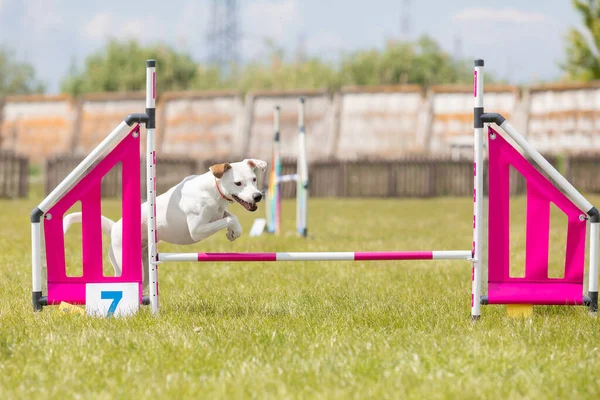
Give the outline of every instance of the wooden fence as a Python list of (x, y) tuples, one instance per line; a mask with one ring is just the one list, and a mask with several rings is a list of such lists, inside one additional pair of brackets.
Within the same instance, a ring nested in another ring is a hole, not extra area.
[[(473, 162), (469, 160), (453, 160), (449, 158), (417, 157), (410, 157), (391, 161), (361, 161), (345, 162), (337, 161), (317, 162), (309, 165), (309, 184), (310, 196), (317, 197), (428, 197), (451, 196), (473, 196)], [(525, 180), (516, 170), (511, 169), (510, 182), (510, 192), (514, 195), (524, 194), (526, 189)], [(295, 197), (296, 187), (295, 183), (290, 182), (282, 184), (282, 197)], [(282, 174), (290, 174), (296, 171), (296, 160), (285, 160), (282, 164)], [(547, 156), (548, 162), (557, 167), (556, 157)], [(487, 165), (484, 165), (484, 182), (487, 182)], [(487, 195), (487, 185), (483, 190)]]
[(29, 182), (29, 162), (27, 157), (17, 155), (15, 152), (6, 150), (0, 150), (0, 198), (24, 198), (28, 196)]
[[(450, 196), (473, 196), (473, 163), (469, 160), (453, 160), (449, 158), (411, 157), (390, 161), (372, 161), (368, 160), (347, 162), (339, 161), (314, 162), (309, 167), (310, 197), (427, 197)], [(550, 156), (546, 157), (550, 163), (565, 173), (575, 186), (583, 192), (600, 192), (600, 180), (596, 179), (600, 172), (600, 155), (570, 157), (561, 164), (557, 158)], [(181, 159), (177, 157), (162, 156), (158, 161), (158, 194), (164, 192), (187, 176), (206, 172), (209, 166), (217, 162), (209, 160), (199, 161), (192, 159)], [(81, 161), (82, 157), (64, 156), (51, 159), (46, 164), (46, 192), (50, 191)], [(105, 177), (102, 183), (102, 191), (103, 197), (121, 196), (120, 169), (116, 168)], [(511, 169), (510, 186), (511, 194), (516, 195), (524, 194), (526, 190), (525, 179), (517, 172)], [(296, 186), (294, 182), (282, 183), (282, 196), (288, 198), (295, 196)], [(290, 158), (282, 161), (282, 174), (296, 173), (296, 162)], [(267, 173), (259, 175), (258, 187), (263, 189)], [(142, 187), (145, 188), (145, 161), (142, 159)], [(487, 175), (487, 166), (483, 167)]]
[(600, 193), (600, 154), (583, 154), (575, 156), (571, 156), (565, 159), (565, 177), (580, 191), (586, 193)]

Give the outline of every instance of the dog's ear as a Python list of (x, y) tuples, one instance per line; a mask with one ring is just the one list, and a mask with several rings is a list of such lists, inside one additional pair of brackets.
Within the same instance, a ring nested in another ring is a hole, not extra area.
[(215, 177), (219, 179), (223, 177), (224, 173), (228, 170), (232, 168), (232, 166), (228, 163), (221, 163), (219, 164), (211, 165), (210, 170)]
[(255, 169), (257, 168), (261, 170), (261, 171), (265, 171), (267, 167), (267, 163), (265, 161), (257, 159), (245, 159), (244, 162), (248, 163), (251, 168)]

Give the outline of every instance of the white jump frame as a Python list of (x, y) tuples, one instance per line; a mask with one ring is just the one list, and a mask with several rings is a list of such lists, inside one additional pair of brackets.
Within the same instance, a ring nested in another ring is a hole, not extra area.
[[(152, 313), (157, 314), (159, 309), (157, 266), (161, 263), (166, 262), (194, 261), (199, 262), (230, 262), (234, 261), (255, 262), (284, 261), (330, 261), (335, 260), (344, 261), (389, 260), (473, 260), (473, 250), (398, 251), (372, 252), (305, 252), (283, 253), (158, 253), (155, 216), (156, 180), (156, 153), (154, 135), (154, 128), (147, 135), (147, 194), (149, 279), (149, 302)], [(304, 119), (304, 99), (300, 99), (299, 110), (299, 142), (300, 154), (306, 154), (306, 150)], [(298, 159), (298, 171), (299, 177), (296, 181), (298, 185), (308, 184), (307, 161)], [(298, 227), (303, 220), (306, 228), (306, 207), (301, 208), (298, 201), (297, 219)], [(275, 109), (275, 130), (279, 133), (279, 119), (278, 110)], [(149, 103), (149, 95), (147, 90), (147, 108)], [(151, 86), (148, 82), (147, 89)]]

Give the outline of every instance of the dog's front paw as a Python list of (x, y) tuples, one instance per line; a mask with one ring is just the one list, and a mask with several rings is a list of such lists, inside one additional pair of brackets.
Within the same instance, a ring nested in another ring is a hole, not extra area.
[(228, 219), (228, 224), (226, 236), (230, 241), (232, 241), (240, 237), (242, 233), (242, 228), (238, 220), (235, 216), (231, 215), (227, 217)]
[(241, 226), (240, 229), (232, 229), (231, 227), (227, 229), (226, 236), (227, 237), (229, 241), (233, 241), (240, 237), (242, 232), (241, 231)]

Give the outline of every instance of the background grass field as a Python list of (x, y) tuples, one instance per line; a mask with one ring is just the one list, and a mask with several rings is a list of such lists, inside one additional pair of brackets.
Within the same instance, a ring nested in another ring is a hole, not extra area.
[[(600, 394), (596, 368), (600, 359), (600, 323), (582, 307), (536, 307), (533, 320), (507, 319), (503, 306), (485, 306), (479, 323), (470, 322), (470, 264), (462, 261), (410, 262), (370, 262), (171, 264), (160, 266), (161, 315), (154, 319), (146, 307), (135, 317), (120, 319), (99, 319), (60, 314), (54, 306), (34, 315), (31, 309), (29, 214), (35, 201), (0, 201), (0, 398), (213, 398), (462, 398), (589, 398)], [(244, 228), (244, 237), (230, 244), (222, 231), (194, 248), (162, 245), (163, 251), (315, 251), (469, 249), (471, 244), (472, 201), (467, 197), (424, 200), (350, 200), (316, 199), (310, 202), (310, 240), (294, 237), (294, 203), (284, 202), (283, 237), (247, 238), (252, 219), (264, 213), (250, 214), (234, 206)], [(524, 261), (524, 198), (513, 201), (512, 260), (518, 273)], [(552, 229), (553, 271), (559, 275), (565, 225)], [(69, 236), (69, 268), (78, 269), (77, 229)], [(113, 218), (119, 214), (117, 201), (105, 202), (103, 212)], [(562, 219), (553, 213), (553, 223)]]

